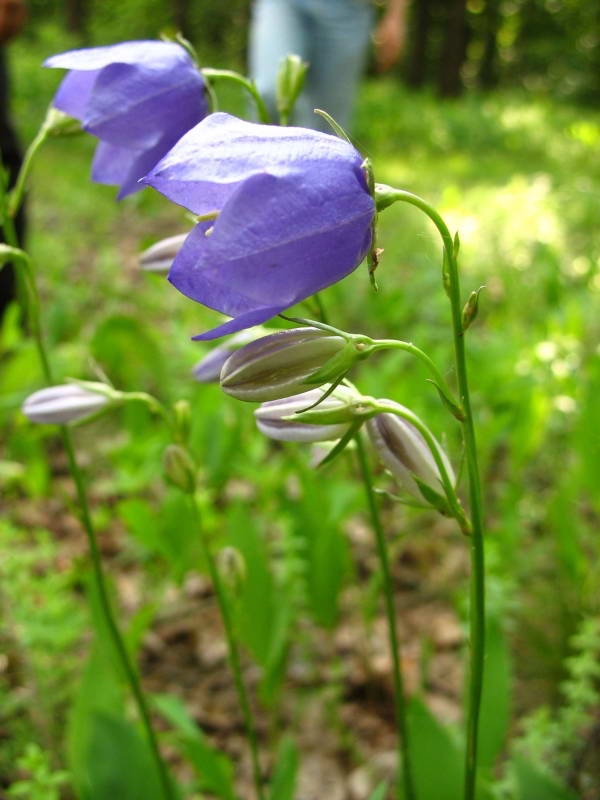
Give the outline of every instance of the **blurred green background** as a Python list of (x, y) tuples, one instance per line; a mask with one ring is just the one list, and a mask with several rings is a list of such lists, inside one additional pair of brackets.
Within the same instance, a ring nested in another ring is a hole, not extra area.
[[(591, 740), (598, 715), (600, 448), (600, 111), (600, 5), (594, 0), (476, 0), (461, 8), (462, 55), (450, 86), (442, 82), (450, 33), (443, 2), (412, 5), (410, 48), (395, 75), (367, 78), (359, 96), (353, 136), (356, 146), (373, 160), (376, 179), (422, 194), (460, 234), (463, 291), (485, 286), (468, 344), (486, 502), (490, 621), (498, 663), (496, 700), (488, 700), (487, 720), (501, 720), (490, 744), (498, 797), (544, 800), (568, 794), (523, 794), (523, 770), (498, 767), (524, 752), (539, 768), (583, 798), (596, 799), (600, 773)], [(57, 375), (91, 378), (99, 368), (120, 388), (153, 392), (167, 403), (186, 396), (193, 406), (193, 441), (203, 466), (205, 525), (217, 548), (234, 543), (250, 566), (236, 617), (265, 713), (299, 735), (302, 752), (319, 751), (320, 740), (307, 734), (302, 710), (313, 696), (325, 696), (337, 753), (344, 751), (345, 776), (374, 754), (343, 714), (353, 667), (334, 644), (349, 625), (367, 648), (378, 618), (378, 574), (364, 529), (363, 499), (351, 458), (315, 476), (305, 448), (272, 446), (255, 432), (250, 408), (190, 379), (191, 366), (209, 349), (189, 337), (215, 324), (216, 316), (178, 294), (163, 278), (140, 273), (136, 256), (146, 245), (191, 227), (181, 211), (148, 190), (115, 204), (113, 188), (90, 184), (91, 137), (49, 141), (35, 164), (29, 197), (29, 248), (38, 267), (46, 330)], [(90, 647), (90, 613), (84, 598), (89, 573), (64, 457), (53, 429), (33, 428), (17, 411), (25, 395), (43, 385), (33, 346), (22, 334), (17, 307), (10, 309), (0, 333), (0, 379), (2, 518), (0, 699), (5, 713), (0, 731), (0, 781), (29, 798), (70, 797), (84, 756), (76, 748), (90, 684), (102, 707), (115, 707), (113, 686), (103, 686), (102, 656)], [(180, 672), (169, 643), (154, 651), (151, 643), (184, 608), (208, 602), (193, 580), (204, 573), (185, 500), (174, 490), (165, 490), (159, 464), (167, 436), (142, 409), (131, 408), (75, 433), (123, 622), (151, 692), (179, 695), (189, 703), (197, 663)], [(80, 45), (156, 36), (159, 30), (180, 24), (210, 66), (243, 67), (248, 2), (124, 2), (31, 2), (28, 31), (10, 47), (15, 120), (24, 143), (34, 135), (61, 76), (39, 65), (49, 54)], [(381, 215), (379, 293), (371, 291), (365, 267), (323, 294), (332, 322), (345, 330), (412, 341), (430, 354), (453, 381), (449, 312), (440, 281), (440, 244), (433, 229), (415, 209), (398, 205)], [(418, 515), (382, 500), (394, 550), (399, 607), (433, 604), (464, 626), (467, 612), (465, 546), (456, 530), (431, 515)], [(420, 413), (459, 463), (460, 437), (418, 364), (397, 353), (363, 364), (352, 377), (364, 392), (393, 398)], [(435, 693), (427, 664), (440, 656), (426, 631), (404, 631), (418, 652), (417, 680), (426, 699)], [(244, 114), (246, 99), (229, 87), (219, 96), (222, 108)], [(454, 722), (461, 702), (459, 685), (443, 689), (454, 704), (444, 722)], [(212, 742), (237, 758), (230, 739), (209, 726)], [(202, 770), (189, 777), (191, 798), (204, 796)], [(293, 713), (285, 688), (305, 698)], [(460, 669), (465, 637), (450, 659)], [(264, 726), (264, 741), (273, 741), (275, 726)], [(394, 488), (381, 473), (377, 484)]]

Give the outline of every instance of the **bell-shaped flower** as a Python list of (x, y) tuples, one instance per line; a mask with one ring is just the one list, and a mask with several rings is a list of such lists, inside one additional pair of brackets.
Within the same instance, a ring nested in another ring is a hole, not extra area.
[(53, 106), (81, 121), (83, 129), (100, 139), (92, 169), (92, 179), (100, 183), (120, 186), (119, 199), (142, 188), (138, 182), (171, 148), (178, 140), (208, 113), (208, 103), (203, 78), (185, 49), (177, 43), (157, 41), (131, 41), (109, 46), (70, 51), (50, 57), (43, 64), (48, 67), (70, 69), (54, 97)]
[[(420, 501), (429, 500), (427, 487), (440, 495), (444, 495), (440, 471), (426, 442), (419, 430), (408, 421), (392, 413), (379, 413), (367, 421), (366, 428), (372, 445), (384, 464), (407, 492)], [(453, 469), (446, 455), (438, 443), (433, 440), (451, 482), (455, 480)], [(398, 404), (385, 401), (389, 405), (394, 405), (399, 409), (409, 411)]]
[(342, 437), (348, 432), (354, 420), (352, 412), (352, 408), (357, 396), (355, 392), (340, 385), (314, 409), (316, 422), (303, 422), (295, 420), (293, 416), (318, 403), (328, 387), (323, 387), (282, 399), (265, 402), (254, 412), (257, 426), (262, 433), (270, 438), (281, 441), (308, 442), (333, 441)]
[(107, 392), (91, 391), (77, 384), (65, 384), (44, 388), (27, 397), (23, 404), (22, 409), (23, 414), (32, 422), (40, 424), (64, 424), (80, 420), (92, 415), (106, 407), (111, 402)]
[(195, 339), (211, 339), (259, 324), (347, 276), (359, 265), (370, 248), (374, 205), (362, 166), (363, 158), (349, 143), (337, 137), (306, 129), (249, 123), (223, 113), (212, 114), (185, 135), (142, 181), (202, 218), (190, 234), (175, 260), (168, 278), (179, 291), (201, 304), (234, 318)]

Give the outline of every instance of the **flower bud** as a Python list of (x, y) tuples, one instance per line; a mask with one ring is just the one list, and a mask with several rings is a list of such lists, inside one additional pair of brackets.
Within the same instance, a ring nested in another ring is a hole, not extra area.
[(196, 472), (194, 463), (187, 451), (179, 445), (175, 444), (170, 444), (165, 449), (163, 456), (163, 468), (165, 476), (168, 482), (187, 493), (192, 493), (196, 487)]
[(244, 585), (246, 578), (246, 564), (243, 556), (238, 549), (228, 546), (220, 550), (216, 556), (216, 561), (220, 576), (234, 594), (239, 594)]
[[(385, 465), (406, 491), (420, 501), (431, 502), (432, 493), (427, 491), (427, 487), (443, 497), (444, 493), (439, 470), (429, 448), (422, 435), (410, 422), (391, 413), (380, 413), (367, 421), (366, 426), (369, 437), (377, 453)], [(437, 447), (451, 482), (454, 482), (454, 474), (448, 458), (436, 442)], [(395, 404), (399, 409), (404, 408)]]
[(139, 259), (140, 267), (145, 271), (166, 275), (169, 271), (174, 260), (188, 235), (188, 232), (161, 240), (145, 250), (140, 255)]
[(192, 419), (192, 414), (190, 404), (186, 399), (180, 399), (173, 404), (173, 414), (176, 434), (179, 440), (185, 442), (187, 441), (190, 435)]
[[(61, 425), (83, 419), (99, 411), (108, 405), (110, 400), (106, 393), (90, 390), (77, 384), (64, 384), (46, 388), (38, 391), (29, 396), (23, 403), (22, 412), (32, 422), (40, 424), (57, 424)], [(92, 382), (86, 385), (93, 386)]]
[[(259, 430), (265, 435), (273, 439), (281, 441), (311, 442), (336, 440), (344, 436), (352, 424), (353, 418), (351, 414), (346, 414), (347, 421), (342, 421), (335, 423), (307, 423), (293, 420), (293, 415), (306, 409), (316, 403), (326, 391), (326, 386), (297, 395), (264, 403), (254, 412)], [(357, 398), (356, 393), (345, 387), (337, 387), (333, 393), (322, 401), (317, 408), (325, 414), (331, 414), (339, 419)]]
[(195, 379), (202, 383), (218, 383), (223, 365), (231, 355), (243, 346), (256, 339), (266, 335), (267, 329), (261, 326), (257, 326), (253, 328), (244, 330), (229, 337), (225, 343), (214, 348), (207, 353), (204, 358), (197, 363), (192, 370), (192, 374)]
[(295, 54), (288, 54), (282, 61), (279, 67), (276, 84), (276, 88), (277, 108), (280, 115), (285, 119), (289, 117), (302, 90), (309, 64)]
[[(303, 392), (311, 382), (310, 378), (318, 372), (323, 373), (321, 383), (334, 380), (345, 373), (351, 364), (359, 355), (353, 345), (348, 343), (343, 337), (316, 328), (304, 327), (278, 332), (254, 341), (234, 353), (225, 363), (221, 372), (221, 387), (227, 393), (241, 400), (253, 402), (276, 400)], [(338, 364), (336, 360), (334, 377), (326, 372), (326, 366), (349, 346), (353, 352), (350, 363)]]

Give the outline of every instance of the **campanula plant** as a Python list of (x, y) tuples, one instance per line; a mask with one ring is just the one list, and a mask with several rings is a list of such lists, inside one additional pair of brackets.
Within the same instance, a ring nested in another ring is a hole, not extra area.
[[(371, 272), (378, 262), (374, 238), (376, 215), (397, 201), (412, 204), (429, 215), (443, 240), (442, 283), (450, 301), (457, 393), (450, 389), (432, 359), (412, 344), (394, 339), (374, 340), (325, 325), (296, 319), (301, 328), (256, 339), (238, 350), (239, 340), (222, 347), (197, 377), (214, 377), (218, 363), (223, 389), (242, 400), (265, 401), (255, 414), (260, 431), (279, 441), (332, 441), (332, 449), (322, 463), (329, 463), (354, 441), (380, 561), (392, 662), (398, 735), (398, 798), (423, 800), (415, 776), (387, 546), (365, 446), (368, 436), (376, 455), (390, 470), (413, 499), (454, 519), (469, 540), (472, 563), (471, 644), (464, 787), (464, 800), (475, 800), (478, 762), (478, 733), (485, 649), (483, 518), (475, 436), (466, 367), (465, 334), (477, 311), (473, 298), (463, 308), (458, 269), (458, 243), (438, 213), (427, 202), (405, 191), (375, 184), (362, 155), (345, 139), (305, 129), (246, 122), (224, 113), (208, 114), (204, 79), (183, 46), (164, 42), (127, 42), (120, 45), (68, 52), (47, 60), (46, 66), (71, 69), (55, 96), (54, 109), (73, 118), (100, 140), (93, 167), (93, 180), (119, 185), (119, 198), (148, 185), (197, 216), (197, 224), (186, 238), (174, 237), (145, 254), (145, 267), (159, 272), (172, 260), (168, 279), (182, 294), (232, 319), (193, 338), (211, 339), (253, 328), (351, 274), (368, 255)], [(364, 396), (346, 380), (349, 369), (381, 349), (401, 349), (417, 357), (428, 367), (443, 403), (463, 429), (470, 498), (469, 515), (462, 508), (449, 459), (425, 423), (408, 408), (393, 401)], [(75, 387), (61, 385), (31, 396), (24, 406), (31, 421), (60, 423), (88, 539), (103, 613), (147, 733), (164, 798), (176, 794), (160, 753), (145, 697), (111, 610), (87, 496), (66, 423), (80, 421), (128, 398), (80, 381)], [(200, 467), (188, 451), (187, 430), (190, 415), (164, 406), (142, 391), (127, 399), (142, 400), (167, 423), (174, 436), (163, 461), (169, 479), (191, 497), (199, 529)], [(256, 797), (266, 798), (255, 723), (243, 681), (231, 613), (208, 541), (201, 537), (227, 638), (228, 652), (248, 738)], [(41, 324), (33, 266), (27, 254), (17, 249), (10, 215), (4, 222), (11, 257), (21, 268), (29, 294), (30, 318), (47, 384), (55, 383)]]

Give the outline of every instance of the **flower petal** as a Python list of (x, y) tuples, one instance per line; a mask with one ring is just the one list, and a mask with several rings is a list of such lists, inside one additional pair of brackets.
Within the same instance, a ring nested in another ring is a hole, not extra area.
[(302, 128), (269, 126), (246, 122), (224, 113), (214, 113), (190, 130), (147, 176), (144, 181), (174, 202), (187, 208), (197, 214), (203, 214), (220, 209), (233, 193), (239, 184), (251, 176), (265, 172), (279, 176), (289, 175), (299, 171), (320, 174), (325, 183), (330, 168), (343, 165), (347, 171), (354, 166), (359, 173), (362, 157), (351, 145), (337, 137)]
[(339, 169), (331, 185), (308, 181), (303, 173), (282, 178), (263, 173), (246, 180), (238, 189), (215, 222), (211, 235), (205, 235), (211, 223), (202, 223), (195, 228), (174, 262), (168, 278), (180, 291), (200, 303), (232, 316), (265, 307), (265, 298), (269, 298), (269, 305), (282, 310), (336, 282), (354, 270), (362, 260), (370, 244), (370, 223), (374, 212), (371, 196), (361, 190), (352, 171)]
[(77, 70), (98, 70), (113, 63), (132, 64), (146, 64), (163, 70), (171, 68), (173, 64), (183, 60), (191, 61), (190, 57), (182, 47), (176, 43), (151, 40), (137, 40), (104, 46), (67, 51), (50, 57), (44, 61), (43, 66), (53, 68), (59, 68)]

